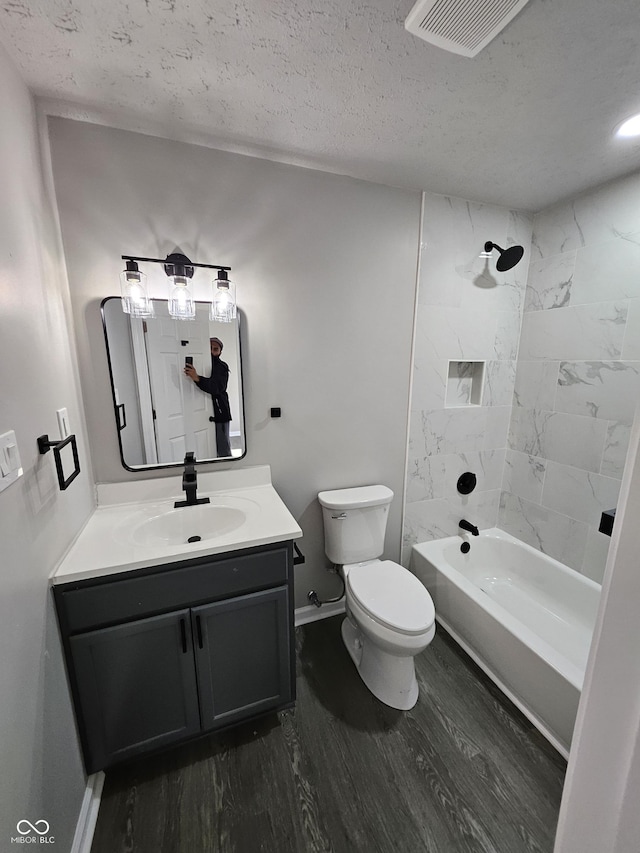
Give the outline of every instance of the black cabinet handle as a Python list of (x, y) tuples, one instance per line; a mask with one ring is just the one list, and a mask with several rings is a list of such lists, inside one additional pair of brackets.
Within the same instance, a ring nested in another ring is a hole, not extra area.
[(196, 615), (196, 624), (197, 636), (198, 646), (201, 650), (203, 648), (203, 644), (202, 631), (201, 620), (200, 615)]
[(186, 626), (185, 619), (181, 617), (180, 622), (182, 649), (183, 653), (187, 653), (187, 647)]

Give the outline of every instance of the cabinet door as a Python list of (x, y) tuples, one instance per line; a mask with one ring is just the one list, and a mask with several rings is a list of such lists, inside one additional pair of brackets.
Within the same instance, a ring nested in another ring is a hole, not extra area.
[(214, 728), (291, 702), (293, 697), (293, 681), (289, 637), (288, 590), (286, 586), (192, 608), (192, 620), (202, 723), (203, 730)]
[(200, 731), (200, 724), (189, 611), (187, 609), (80, 634), (70, 638), (76, 698), (79, 705), (81, 734), (84, 740), (88, 773), (93, 772), (129, 757), (181, 740)]

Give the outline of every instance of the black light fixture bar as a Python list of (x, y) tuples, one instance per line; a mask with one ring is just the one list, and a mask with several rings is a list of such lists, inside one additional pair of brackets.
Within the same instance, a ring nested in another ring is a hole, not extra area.
[[(141, 257), (124, 255), (120, 257), (124, 260), (134, 261), (159, 263), (165, 265), (173, 262), (169, 260), (169, 257), (164, 259)], [(214, 265), (198, 263), (193, 262), (189, 260), (185, 266), (214, 269), (221, 270), (230, 271), (232, 267), (226, 266)]]

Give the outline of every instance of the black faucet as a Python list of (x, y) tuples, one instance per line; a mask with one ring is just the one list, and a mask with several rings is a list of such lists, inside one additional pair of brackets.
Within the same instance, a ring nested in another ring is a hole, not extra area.
[(197, 498), (197, 475), (195, 467), (195, 453), (189, 452), (185, 455), (184, 462), (185, 466), (182, 479), (182, 488), (186, 495), (186, 500), (174, 502), (174, 508), (177, 508), (202, 504), (210, 503), (209, 497), (201, 498)]
[(466, 531), (470, 532), (474, 536), (478, 536), (479, 532), (478, 527), (473, 525), (469, 522), (462, 518), (459, 523), (459, 527)]

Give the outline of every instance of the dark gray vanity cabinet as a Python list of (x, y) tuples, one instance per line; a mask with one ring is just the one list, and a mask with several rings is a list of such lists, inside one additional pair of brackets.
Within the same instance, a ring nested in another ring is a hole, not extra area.
[(198, 693), (194, 668), (190, 633), (186, 629), (189, 618), (188, 609), (84, 633), (70, 637), (71, 662), (77, 687), (76, 694), (91, 758), (92, 770), (104, 767), (146, 750), (168, 745), (200, 732)]
[(293, 652), (293, 587), (291, 542), (264, 547), (53, 586), (79, 732), (88, 774), (117, 763), (271, 711), (291, 707), (295, 699), (295, 672)]
[(290, 655), (286, 587), (202, 605), (193, 609), (191, 614), (196, 644), (195, 658), (198, 684), (200, 688), (200, 710), (203, 730), (210, 730), (229, 720), (255, 714), (281, 705), (289, 694), (290, 679), (289, 666)]

